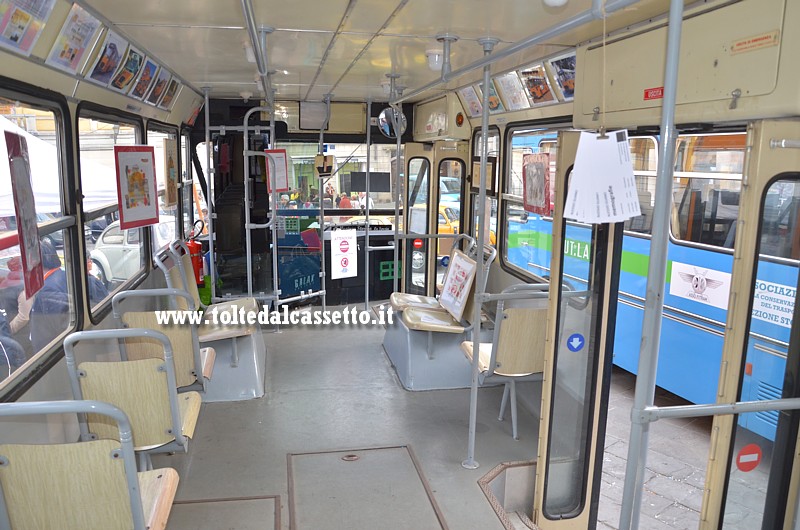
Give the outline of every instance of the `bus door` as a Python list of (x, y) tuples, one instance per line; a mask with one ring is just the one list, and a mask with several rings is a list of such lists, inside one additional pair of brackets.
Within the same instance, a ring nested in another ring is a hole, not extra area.
[[(748, 153), (745, 163), (734, 254), (731, 291), (717, 398), (718, 404), (800, 397), (800, 319), (797, 315), (796, 299), (800, 254), (800, 148), (800, 120), (769, 120), (752, 123), (748, 130)], [(799, 411), (771, 411), (715, 416), (712, 427), (711, 444), (700, 525), (702, 529), (735, 528), (797, 528), (798, 483), (800, 479), (800, 446), (798, 439)]]
[[(445, 234), (457, 235), (459, 231), (460, 208), (462, 203), (468, 153), (467, 142), (438, 141), (433, 144), (410, 143), (405, 145), (406, 169), (404, 223), (409, 238), (405, 240), (404, 291), (411, 294), (433, 295), (435, 284), (442, 281), (452, 247), (452, 238)], [(429, 234), (446, 235), (443, 239), (413, 238), (414, 234), (424, 235)]]
[(611, 370), (622, 241), (622, 223), (590, 225), (564, 220), (564, 207), (569, 177), (577, 149), (579, 132), (559, 132), (556, 184), (547, 339), (533, 514), (535, 523), (543, 530), (558, 528), (594, 528), (597, 516)]

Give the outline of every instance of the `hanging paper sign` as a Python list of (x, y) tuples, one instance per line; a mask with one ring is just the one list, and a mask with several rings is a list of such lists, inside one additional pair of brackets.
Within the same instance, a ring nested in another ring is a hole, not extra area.
[(582, 132), (580, 138), (573, 169), (568, 182), (566, 209), (565, 217), (587, 223), (606, 223), (619, 222), (641, 215), (640, 206), (631, 161), (627, 132), (623, 131), (608, 132), (606, 138), (600, 138), (598, 134), (590, 132)]
[(168, 207), (177, 205), (178, 199), (178, 173), (177, 169), (178, 153), (177, 139), (164, 138), (164, 158), (165, 162), (164, 183), (165, 191), (164, 204)]
[(61, 70), (74, 74), (81, 69), (85, 53), (96, 37), (101, 26), (99, 21), (77, 4), (73, 4), (68, 16), (45, 62), (49, 65)]
[(120, 228), (124, 230), (158, 223), (158, 207), (154, 147), (143, 145), (134, 146), (114, 146), (115, 159), (117, 175)]
[(118, 35), (110, 29), (106, 34), (101, 50), (94, 62), (87, 75), (87, 79), (102, 85), (108, 85), (127, 52), (128, 44), (126, 40)]
[(7, 148), (17, 225), (18, 238), (22, 262), (25, 291), (28, 299), (42, 288), (44, 282), (43, 271), (34, 198), (31, 184), (29, 159), (27, 145), (25, 138), (12, 132), (4, 131)]
[(331, 233), (331, 275), (332, 279), (339, 279), (357, 276), (357, 262), (358, 258), (357, 249), (357, 234), (356, 230), (348, 229), (346, 230), (336, 230)]
[(287, 154), (285, 149), (264, 150), (269, 160), (267, 166), (267, 180), (268, 192), (272, 193), (274, 183), (275, 191), (280, 192), (289, 191), (288, 168)]
[(538, 153), (536, 154), (525, 154), (523, 157), (523, 169), (524, 209), (529, 212), (541, 215), (551, 215), (549, 201), (550, 191), (549, 154), (545, 153)]
[(38, 39), (53, 8), (55, 0), (0, 0), (0, 47), (12, 50), (26, 56), (30, 55), (34, 45)]
[(448, 267), (448, 271), (440, 298), (440, 303), (457, 321), (461, 320), (472, 285), (476, 271), (476, 262), (469, 258), (462, 252), (458, 250), (454, 250), (452, 260)]

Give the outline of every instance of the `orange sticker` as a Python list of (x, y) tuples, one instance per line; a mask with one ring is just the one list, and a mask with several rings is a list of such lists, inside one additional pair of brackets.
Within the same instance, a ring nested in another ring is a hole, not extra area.
[(780, 30), (775, 30), (771, 32), (745, 38), (733, 42), (731, 46), (731, 55), (752, 51), (763, 48), (775, 46), (780, 42)]

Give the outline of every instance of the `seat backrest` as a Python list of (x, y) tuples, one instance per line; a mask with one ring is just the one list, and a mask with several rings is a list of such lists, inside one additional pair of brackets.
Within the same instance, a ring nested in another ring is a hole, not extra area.
[(543, 298), (538, 300), (506, 301), (502, 311), (502, 317), (497, 319), (493, 347), (493, 356), (494, 366), (489, 366), (490, 372), (506, 375), (523, 375), (542, 372), (544, 368), (544, 360), (547, 325), (547, 299)]
[[(194, 351), (199, 348), (190, 325), (163, 325), (158, 323), (155, 312), (146, 312), (130, 311), (122, 314), (121, 319), (125, 326), (129, 328), (145, 328), (159, 331), (168, 337), (173, 347), (177, 387), (183, 387), (195, 383), (198, 378), (196, 372)], [(124, 340), (128, 360), (137, 360), (151, 358), (163, 358), (163, 346), (158, 342), (151, 339), (138, 337)]]
[(187, 291), (192, 297), (196, 308), (201, 308), (199, 291), (197, 285), (194, 280), (194, 275), (189, 273), (193, 268), (190, 255), (188, 249), (182, 241), (175, 241), (169, 244), (170, 252), (175, 262), (175, 266), (170, 271), (175, 282), (178, 276), (183, 286), (177, 288)]
[[(0, 444), (0, 454), (7, 464), (0, 467), (0, 495), (4, 500), (11, 528), (21, 529), (100, 528), (112, 530), (145, 530), (145, 523), (133, 450), (130, 440), (130, 427), (124, 414), (108, 404), (83, 401), (0, 403), (0, 416), (85, 412), (92, 410), (100, 413), (117, 427), (114, 438), (84, 442), (56, 444)], [(0, 527), (4, 527), (8, 522), (0, 520)]]
[[(167, 336), (153, 329), (134, 328), (130, 329), (97, 330), (77, 332), (70, 335), (64, 340), (64, 351), (74, 399), (91, 399), (110, 403), (127, 413), (133, 430), (134, 444), (137, 450), (151, 449), (175, 441), (182, 447), (187, 443), (182, 423), (171, 344)], [(76, 367), (74, 345), (83, 341), (123, 341), (132, 338), (145, 338), (160, 341), (163, 353), (157, 358), (124, 361), (84, 362)], [(80, 422), (82, 439), (87, 439), (88, 431), (102, 438), (114, 437), (114, 428), (107, 419), (88, 414), (86, 424)]]
[[(79, 365), (81, 393), (84, 399), (108, 402), (126, 412), (130, 419), (133, 431), (134, 445), (137, 449), (156, 447), (170, 442), (175, 439), (175, 435), (169, 433), (173, 424), (169, 401), (169, 387), (165, 371), (160, 368), (165, 362), (159, 358), (112, 362), (84, 362)], [(105, 417), (89, 414), (87, 418), (89, 430), (100, 438), (113, 438), (116, 433), (116, 426)]]

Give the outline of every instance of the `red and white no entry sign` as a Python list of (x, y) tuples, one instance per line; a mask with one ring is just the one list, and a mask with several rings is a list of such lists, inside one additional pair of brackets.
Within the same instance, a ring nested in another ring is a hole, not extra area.
[(416, 249), (421, 249), (423, 245), (423, 243), (421, 239), (415, 239), (413, 242), (413, 248)]
[(739, 451), (736, 458), (736, 464), (738, 469), (743, 472), (748, 472), (754, 470), (760, 463), (762, 456), (762, 449), (756, 444), (748, 444)]
[(342, 240), (340, 243), (340, 250), (342, 253), (346, 253), (348, 251), (349, 247), (349, 242), (346, 240)]

